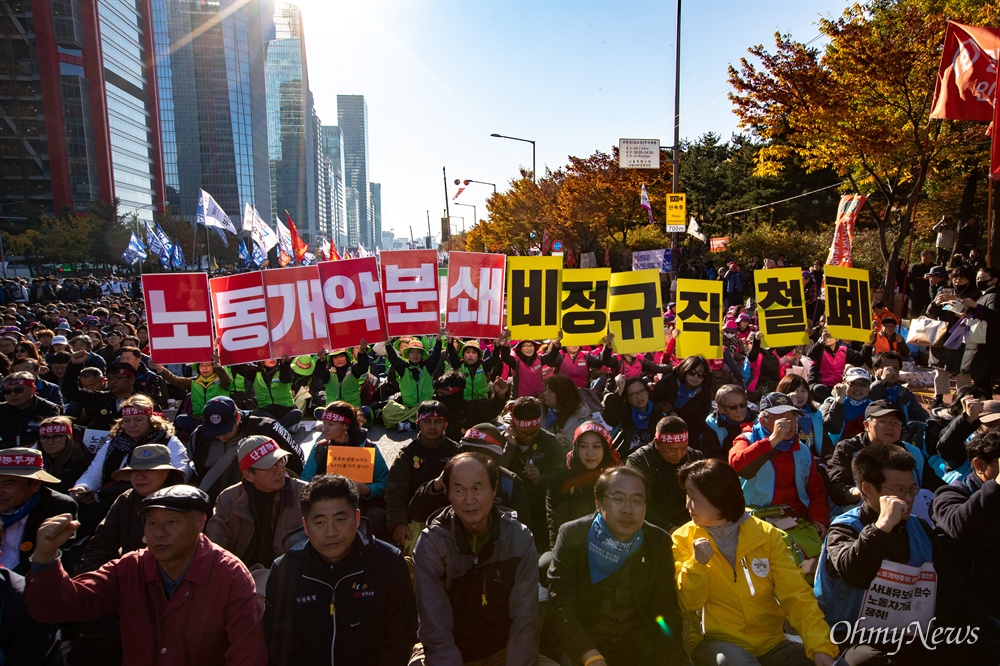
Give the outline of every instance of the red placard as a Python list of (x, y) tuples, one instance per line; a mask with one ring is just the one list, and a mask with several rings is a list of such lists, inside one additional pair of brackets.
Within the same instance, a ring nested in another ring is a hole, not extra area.
[(406, 335), (436, 334), (441, 330), (438, 290), (437, 254), (435, 250), (405, 250), (381, 253), (382, 285), (388, 336), (394, 337)]
[(270, 331), (272, 357), (295, 356), (317, 352), (329, 346), (329, 340), (322, 292), (317, 265), (263, 271), (268, 324)]
[(346, 348), (358, 345), (363, 338), (368, 344), (388, 340), (385, 321), (378, 264), (375, 256), (355, 259), (321, 262), (318, 266), (322, 287), (327, 318), (331, 349)]
[(446, 319), (446, 328), (449, 335), (468, 338), (498, 338), (502, 329), (502, 309), (504, 302), (504, 291), (505, 255), (499, 254), (456, 252), (449, 254)]
[(219, 343), (220, 363), (225, 366), (271, 359), (268, 325), (264, 293), (262, 273), (258, 271), (231, 276), (214, 278), (210, 281)]
[(213, 353), (213, 337), (208, 279), (206, 273), (172, 273), (168, 274), (148, 274), (143, 276), (142, 284), (148, 321), (150, 356), (156, 364), (211, 362)]

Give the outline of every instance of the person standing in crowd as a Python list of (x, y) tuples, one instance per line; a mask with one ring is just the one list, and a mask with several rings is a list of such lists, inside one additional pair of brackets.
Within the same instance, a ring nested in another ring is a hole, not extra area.
[(359, 511), (359, 494), (353, 481), (338, 475), (317, 475), (304, 487), (299, 500), (303, 528), (308, 540), (301, 548), (293, 548), (275, 561), (268, 579), (264, 621), (271, 666), (354, 664), (370, 663), (385, 666), (407, 666), (416, 640), (417, 611), (413, 588), (405, 562), (399, 550), (371, 535)]
[[(68, 513), (50, 518), (39, 528), (38, 541), (24, 595), (31, 616), (42, 622), (83, 622), (115, 612), (129, 620), (122, 632), (123, 663), (176, 665), (203, 664), (239, 664), (249, 666), (266, 666), (268, 659), (262, 624), (263, 609), (255, 593), (253, 581), (245, 566), (235, 556), (216, 546), (202, 534), (209, 508), (209, 498), (198, 488), (176, 484), (151, 494), (141, 504), (147, 548), (129, 553), (99, 569), (70, 579), (59, 557), (59, 550), (80, 526)], [(53, 605), (52, 599), (60, 599), (62, 603)]]
[(23, 447), (34, 447), (38, 441), (40, 423), (45, 419), (59, 415), (61, 411), (61, 405), (56, 405), (37, 396), (35, 379), (28, 371), (16, 371), (3, 378), (2, 382), (4, 402), (0, 403), (0, 445), (6, 448)]
[[(935, 398), (931, 405), (932, 409), (944, 407), (944, 396), (951, 394), (951, 379), (956, 382), (956, 390), (971, 384), (971, 376), (967, 373), (961, 373), (961, 367), (965, 349), (964, 342), (955, 350), (942, 346), (929, 348), (929, 365), (935, 369)], [(951, 271), (952, 286), (956, 297), (961, 300), (968, 298), (975, 300), (981, 295), (975, 285), (975, 269), (964, 265)], [(934, 319), (947, 322), (949, 335), (961, 317), (951, 307), (945, 309), (945, 305), (950, 303), (951, 292), (938, 292), (926, 309), (926, 315)], [(935, 267), (946, 277), (947, 273), (943, 267)]]
[(670, 537), (663, 529), (644, 521), (648, 504), (647, 480), (642, 473), (632, 468), (617, 466), (603, 471), (595, 485), (596, 512), (560, 526), (549, 569), (550, 591), (549, 621), (559, 646), (575, 664), (600, 664), (604, 666), (670, 666), (690, 663), (683, 649), (683, 632), (674, 579), (674, 564)]
[[(930, 250), (924, 250), (921, 254), (921, 261), (910, 266), (907, 277), (907, 294), (909, 298), (909, 311), (910, 317), (919, 317), (923, 314), (930, 302), (927, 275), (934, 269), (934, 252)], [(937, 262), (942, 266), (943, 262)]]
[(626, 461), (626, 465), (639, 470), (648, 481), (649, 491), (646, 504), (646, 520), (670, 533), (688, 521), (689, 517), (685, 504), (685, 490), (678, 482), (678, 470), (689, 462), (705, 458), (701, 452), (690, 448), (688, 427), (680, 417), (669, 416), (661, 419), (656, 425), (656, 434), (653, 441), (631, 453)]
[(538, 557), (531, 532), (507, 513), (499, 510), (493, 502), (499, 480), (499, 472), (495, 463), (479, 453), (465, 452), (451, 458), (445, 466), (443, 479), (451, 505), (432, 516), (418, 538), (413, 554), (414, 574), (419, 622), (417, 643), (409, 666), (426, 666), (442, 664), (481, 664), (556, 665), (553, 661), (538, 654)]
[(998, 283), (1000, 283), (1000, 269), (993, 267), (985, 267), (978, 271), (976, 277), (976, 287), (980, 292), (979, 299), (965, 298), (960, 302), (971, 311), (967, 315), (986, 323), (986, 343), (967, 343), (961, 366), (962, 372), (970, 374), (974, 385), (992, 394), (993, 378), (1000, 369), (1000, 355), (996, 351), (1000, 341), (1000, 304), (997, 299)]
[(939, 222), (932, 227), (932, 232), (936, 232), (935, 248), (936, 246), (936, 257), (935, 262), (939, 265), (943, 265), (947, 264), (955, 246), (956, 236), (956, 224), (952, 217), (948, 215), (943, 215)]

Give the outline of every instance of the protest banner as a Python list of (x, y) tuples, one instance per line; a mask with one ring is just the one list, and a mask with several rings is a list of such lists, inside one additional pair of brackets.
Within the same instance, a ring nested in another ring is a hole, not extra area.
[(598, 267), (596, 255), (594, 252), (585, 252), (581, 254), (580, 261), (580, 268), (594, 268)]
[(498, 338), (502, 330), (502, 312), (504, 301), (504, 288), (505, 256), (500, 254), (461, 252), (450, 252), (446, 296), (446, 327), (448, 335), (466, 338)]
[(314, 353), (330, 346), (323, 295), (317, 266), (313, 265), (263, 271), (263, 279), (272, 357), (277, 358)]
[(709, 251), (713, 253), (726, 251), (730, 238), (726, 236), (724, 237), (711, 237), (709, 240)]
[(826, 328), (833, 337), (843, 340), (870, 342), (872, 329), (872, 316), (870, 294), (869, 274), (867, 270), (830, 265), (824, 266), (826, 290), (825, 294)]
[(866, 200), (866, 195), (842, 195), (838, 208), (833, 239), (826, 263), (832, 265), (848, 267), (852, 266), (853, 236), (853, 231), (858, 216)]
[(722, 334), (723, 312), (722, 281), (686, 279), (678, 279), (676, 297), (676, 326), (680, 334), (677, 340), (677, 357), (682, 358), (693, 355), (701, 355), (708, 359), (719, 359), (723, 357)]
[(150, 355), (154, 363), (162, 364), (212, 362), (214, 348), (212, 322), (210, 318), (210, 300), (208, 278), (206, 273), (169, 273), (165, 274), (145, 274), (141, 280), (148, 321)]
[(548, 256), (517, 257), (507, 257), (507, 324), (512, 340), (558, 338), (560, 321), (562, 257)]
[(770, 348), (803, 345), (809, 343), (807, 318), (803, 290), (802, 271), (798, 268), (777, 268), (754, 271), (755, 288), (760, 322), (760, 330), (763, 336), (763, 346)]
[(613, 273), (610, 277), (609, 327), (614, 336), (613, 347), (615, 352), (622, 354), (632, 354), (662, 350), (664, 346), (664, 331), (662, 302), (660, 290), (660, 271), (652, 269), (622, 273)]
[(338, 474), (360, 483), (372, 483), (374, 477), (375, 457), (375, 448), (364, 446), (328, 446), (327, 451), (327, 457), (326, 474)]
[(210, 285), (213, 304), (220, 362), (223, 366), (260, 361), (272, 358), (270, 351), (270, 337), (264, 293), (262, 272), (257, 271), (230, 276), (210, 279)]
[(588, 269), (563, 269), (562, 274), (561, 325), (563, 346), (599, 345), (607, 332), (609, 295), (611, 268), (590, 268)]
[(660, 272), (667, 273), (671, 271), (671, 249), (660, 249), (656, 250), (636, 251), (632, 252), (632, 271), (651, 269), (655, 269)]
[(437, 257), (436, 250), (401, 250), (381, 253), (382, 288), (387, 332), (390, 337), (406, 335), (437, 334), (441, 328)]
[(385, 321), (379, 269), (376, 256), (361, 258), (322, 262), (318, 265), (319, 277), (322, 288), (331, 350), (357, 346), (362, 339), (371, 344), (388, 340)]

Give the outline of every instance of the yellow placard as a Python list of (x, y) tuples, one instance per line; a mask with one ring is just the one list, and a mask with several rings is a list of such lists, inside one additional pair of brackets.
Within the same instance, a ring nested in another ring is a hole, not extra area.
[(667, 194), (666, 221), (667, 225), (676, 224), (685, 224), (687, 219), (686, 208), (686, 194), (681, 193), (677, 194)]
[(660, 282), (660, 271), (655, 269), (610, 274), (609, 321), (610, 330), (614, 335), (613, 347), (615, 352), (621, 354), (634, 354), (646, 352), (660, 351), (664, 350), (664, 334), (663, 315)]
[(758, 313), (764, 346), (769, 348), (790, 347), (809, 343), (802, 273), (801, 268), (776, 268), (765, 270), (757, 270), (754, 274)]
[(872, 319), (870, 281), (868, 270), (863, 269), (849, 268), (832, 265), (824, 265), (826, 326), (832, 337), (844, 340), (870, 342), (872, 329)]
[(560, 319), (562, 257), (544, 256), (514, 257), (507, 258), (507, 324), (512, 339), (519, 340), (526, 339), (539, 340), (557, 338), (559, 333)]
[(589, 268), (587, 269), (566, 269), (562, 270), (561, 326), (563, 346), (599, 345), (607, 333), (609, 294), (611, 268)]
[(372, 483), (374, 476), (376, 449), (369, 447), (339, 446), (329, 446), (327, 450), (327, 460), (326, 473), (331, 474), (338, 474), (346, 477), (356, 482), (367, 483)]
[(687, 279), (678, 279), (676, 294), (676, 327), (680, 332), (677, 341), (677, 357), (682, 358), (693, 355), (700, 355), (708, 359), (719, 359), (723, 358), (722, 327), (724, 311), (722, 293), (723, 282), (719, 281)]

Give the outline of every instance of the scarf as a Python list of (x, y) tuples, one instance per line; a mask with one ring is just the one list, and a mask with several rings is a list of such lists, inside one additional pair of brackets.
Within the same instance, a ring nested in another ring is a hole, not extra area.
[(0, 522), (5, 530), (19, 521), (29, 514), (39, 503), (41, 499), (41, 493), (39, 490), (24, 504), (7, 513), (0, 514)]
[[(771, 433), (766, 430), (758, 421), (753, 425), (752, 432), (756, 437), (755, 441), (759, 441), (765, 438), (770, 437)], [(790, 450), (795, 440), (795, 435), (790, 439), (780, 442), (775, 446), (775, 450), (785, 452)]]
[(633, 406), (631, 408), (633, 422), (637, 430), (646, 431), (648, 429), (652, 412), (653, 405), (652, 401), (648, 401), (645, 409), (641, 411)]
[(127, 457), (138, 446), (142, 444), (163, 443), (168, 439), (165, 431), (159, 428), (155, 428), (139, 441), (134, 440), (123, 431), (119, 432), (116, 436), (111, 439), (108, 445), (109, 451), (118, 451), (124, 453)]
[(544, 429), (551, 431), (556, 424), (558, 419), (559, 414), (557, 409), (552, 408), (548, 408), (547, 411), (544, 424)]
[(621, 542), (611, 534), (606, 525), (601, 514), (597, 512), (588, 533), (588, 560), (591, 583), (596, 583), (616, 573), (639, 548), (643, 541), (641, 528), (626, 542)]
[(688, 389), (683, 381), (678, 381), (678, 391), (675, 403), (675, 408), (681, 408), (696, 396), (700, 389), (701, 388)]
[(889, 402), (895, 404), (899, 402), (900, 387), (899, 383), (892, 385), (885, 385), (884, 399)]
[(871, 402), (868, 398), (858, 401), (856, 401), (845, 396), (844, 400), (845, 422), (852, 421), (863, 415), (864, 411)]

